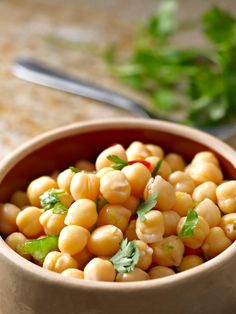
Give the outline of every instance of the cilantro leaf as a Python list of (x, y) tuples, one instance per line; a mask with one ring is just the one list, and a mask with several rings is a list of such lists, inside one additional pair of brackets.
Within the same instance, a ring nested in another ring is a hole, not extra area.
[(124, 168), (124, 167), (128, 165), (128, 162), (121, 159), (118, 156), (114, 155), (109, 155), (108, 154), (107, 159), (113, 162), (113, 165), (112, 163), (111, 167), (116, 170), (120, 170)]
[(56, 214), (62, 214), (67, 212), (68, 210), (61, 202), (59, 196), (64, 194), (66, 192), (62, 190), (57, 190), (52, 188), (47, 191), (40, 196), (40, 201), (42, 206), (45, 210), (49, 210), (52, 209), (53, 213)]
[(77, 173), (82, 171), (76, 167), (72, 166), (69, 167), (69, 168), (72, 172)]
[(57, 202), (54, 206), (52, 210), (53, 214), (63, 214), (68, 212), (68, 208), (65, 207), (61, 202)]
[(140, 253), (135, 241), (130, 241), (129, 243), (127, 238), (121, 242), (120, 250), (110, 259), (116, 271), (120, 273), (127, 273), (133, 270), (139, 261)]
[(46, 256), (49, 252), (58, 250), (58, 237), (56, 236), (49, 236), (41, 239), (31, 240), (26, 241), (24, 244), (19, 246), (18, 249), (21, 254), (29, 254), (36, 260), (40, 263), (44, 263), (43, 262)]
[(179, 235), (180, 238), (190, 237), (194, 235), (194, 232), (196, 227), (199, 220), (198, 214), (193, 209), (189, 209), (187, 215), (187, 217), (183, 226), (182, 227), (180, 232)]
[(145, 214), (149, 212), (150, 210), (154, 208), (157, 202), (157, 198), (160, 193), (159, 192), (155, 192), (145, 201), (141, 203), (138, 207), (136, 212), (141, 222), (144, 222), (146, 218), (145, 219)]
[(108, 202), (104, 197), (103, 195), (100, 195), (100, 197), (97, 197), (95, 201), (97, 212), (99, 212), (103, 206), (104, 207), (107, 203), (108, 205)]
[(157, 174), (162, 164), (163, 160), (164, 159), (160, 159), (157, 163), (152, 173), (152, 177), (155, 177)]

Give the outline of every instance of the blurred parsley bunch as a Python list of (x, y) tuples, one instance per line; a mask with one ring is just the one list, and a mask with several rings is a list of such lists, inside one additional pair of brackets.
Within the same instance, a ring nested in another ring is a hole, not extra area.
[(211, 7), (202, 17), (198, 24), (209, 43), (209, 48), (180, 47), (171, 43), (173, 36), (181, 30), (191, 28), (191, 22), (181, 22), (177, 20), (177, 2), (173, 0), (165, 0), (160, 4), (159, 9), (154, 15), (150, 17), (135, 38), (133, 51), (128, 60), (118, 63), (114, 52), (107, 55), (113, 73), (129, 85), (139, 90), (147, 93), (158, 110), (168, 113), (181, 109), (186, 113), (183, 122), (194, 125), (207, 126), (216, 125), (236, 118), (236, 18), (227, 11), (217, 6)]

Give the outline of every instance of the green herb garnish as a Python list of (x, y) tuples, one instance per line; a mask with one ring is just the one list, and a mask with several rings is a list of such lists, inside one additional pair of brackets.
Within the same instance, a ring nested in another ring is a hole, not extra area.
[(163, 247), (164, 251), (168, 252), (173, 250), (174, 248), (172, 245), (168, 244), (164, 244)]
[(114, 155), (109, 155), (108, 154), (107, 159), (113, 162), (113, 165), (112, 163), (111, 167), (116, 170), (120, 170), (124, 168), (124, 167), (128, 165), (128, 162), (121, 159), (118, 156)]
[(183, 226), (182, 227), (181, 232), (180, 230), (179, 237), (181, 238), (190, 237), (194, 235), (194, 232), (199, 220), (198, 214), (193, 209), (189, 209), (187, 215), (187, 217)]
[(70, 166), (69, 168), (72, 172), (77, 173), (82, 171), (78, 168), (73, 166)]
[(152, 177), (155, 177), (157, 174), (162, 164), (163, 160), (164, 159), (160, 159), (157, 163), (152, 173)]
[(95, 202), (97, 211), (98, 213), (101, 209), (102, 208), (107, 204), (108, 204), (108, 201), (105, 199), (103, 195), (99, 195), (101, 196), (98, 198), (96, 198)]
[(144, 222), (146, 220), (145, 215), (146, 214), (152, 209), (154, 208), (157, 202), (157, 198), (160, 193), (159, 192), (155, 192), (145, 201), (141, 203), (140, 204), (138, 207), (136, 212), (141, 222)]
[(49, 190), (42, 194), (40, 197), (41, 206), (46, 210), (48, 210), (52, 209), (53, 213), (56, 214), (62, 214), (67, 212), (68, 210), (61, 202), (59, 196), (63, 195), (65, 192), (65, 191), (53, 189), (49, 189)]
[[(126, 84), (148, 95), (154, 108), (166, 115), (173, 115), (178, 111), (182, 112), (184, 117), (179, 119), (185, 123), (204, 127), (211, 126), (230, 121), (235, 122), (236, 116), (236, 18), (233, 14), (222, 7), (214, 5), (204, 13), (199, 20), (178, 20), (178, 0), (162, 0), (159, 8), (146, 22), (134, 38), (133, 49), (129, 57), (116, 55), (114, 51), (109, 51), (108, 65), (111, 71)], [(206, 47), (186, 46), (180, 46), (173, 41), (173, 37), (183, 32), (197, 29), (202, 32), (202, 37), (208, 41)]]
[(140, 254), (139, 250), (135, 242), (136, 241), (132, 241), (128, 242), (128, 239), (126, 239), (121, 242), (120, 250), (110, 259), (116, 271), (120, 273), (127, 273), (133, 270), (137, 264), (139, 260)]
[(21, 254), (29, 254), (36, 260), (40, 263), (44, 263), (43, 262), (46, 256), (49, 252), (58, 250), (58, 237), (56, 236), (49, 236), (41, 239), (31, 240), (26, 241), (23, 245), (18, 246), (18, 248), (17, 248)]

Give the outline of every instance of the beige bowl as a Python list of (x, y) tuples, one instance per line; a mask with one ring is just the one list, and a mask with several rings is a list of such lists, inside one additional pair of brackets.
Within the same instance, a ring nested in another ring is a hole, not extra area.
[[(219, 256), (193, 269), (168, 277), (145, 282), (123, 283), (89, 282), (66, 278), (37, 266), (18, 255), (6, 245), (4, 241), (0, 238), (0, 314), (104, 314), (147, 314), (151, 313), (166, 314), (198, 314), (202, 313), (213, 314), (236, 314), (236, 243), (234, 243)], [(113, 143), (120, 143), (127, 145), (134, 140), (159, 144), (167, 151), (174, 151), (181, 154), (189, 161), (199, 150), (211, 150), (218, 156), (226, 177), (236, 179), (236, 152), (224, 143), (206, 134), (193, 129), (165, 122), (136, 119), (101, 121), (82, 124), (76, 124), (50, 132), (36, 138), (20, 148), (0, 163), (0, 202), (5, 202), (15, 190), (25, 188), (31, 179), (41, 175), (50, 173), (56, 169), (62, 169), (72, 164), (78, 159), (93, 159), (104, 148)]]

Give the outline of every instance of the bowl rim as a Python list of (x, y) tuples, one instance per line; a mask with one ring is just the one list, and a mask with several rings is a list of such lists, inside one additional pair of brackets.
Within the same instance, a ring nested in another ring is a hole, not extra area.
[[(102, 119), (85, 122), (80, 122), (57, 128), (46, 132), (33, 138), (22, 145), (0, 161), (0, 182), (5, 176), (19, 161), (30, 153), (55, 140), (79, 134), (107, 129), (117, 129), (128, 128), (132, 129), (140, 127), (146, 130), (154, 129), (168, 133), (178, 135), (195, 141), (206, 146), (210, 149), (216, 149), (219, 154), (223, 156), (236, 168), (236, 151), (232, 148), (220, 140), (202, 131), (178, 124), (159, 120), (154, 120), (135, 118), (116, 118), (108, 120)], [(229, 246), (226, 250), (214, 258), (195, 268), (171, 276), (145, 281), (119, 283), (117, 282), (100, 282), (83, 280), (63, 277), (56, 273), (45, 269), (25, 259), (11, 249), (0, 236), (0, 254), (19, 271), (31, 276), (35, 277), (35, 280), (45, 280), (50, 283), (77, 289), (102, 290), (108, 292), (119, 292), (123, 291), (125, 293), (149, 289), (163, 289), (176, 286), (181, 282), (199, 278), (216, 270), (227, 264), (233, 256), (236, 256), (236, 241)]]

